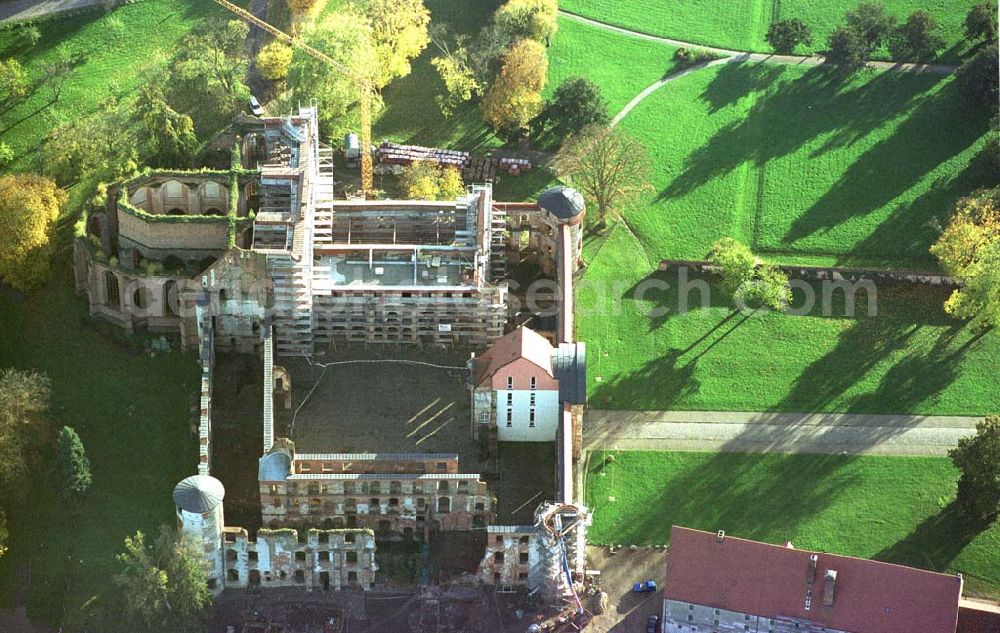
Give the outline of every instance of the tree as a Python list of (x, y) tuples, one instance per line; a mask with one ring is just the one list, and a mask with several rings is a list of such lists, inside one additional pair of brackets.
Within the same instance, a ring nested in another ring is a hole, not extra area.
[(747, 246), (734, 238), (726, 237), (715, 242), (710, 253), (710, 262), (719, 269), (723, 287), (734, 299), (738, 305), (755, 308), (766, 307), (776, 310), (783, 310), (791, 300), (791, 293), (788, 277), (774, 265), (759, 261)]
[(141, 89), (136, 105), (136, 119), (140, 126), (148, 162), (153, 166), (168, 167), (185, 167), (190, 165), (198, 144), (192, 119), (189, 115), (178, 113), (165, 100), (161, 89), (154, 85), (144, 85)]
[(977, 423), (975, 435), (960, 439), (956, 448), (949, 450), (949, 457), (961, 473), (958, 484), (957, 501), (963, 509), (977, 521), (990, 521), (997, 517), (1000, 507), (1000, 416), (992, 415)]
[(9, 166), (13, 161), (15, 157), (13, 149), (5, 142), (0, 142), (0, 169), (3, 169)]
[(500, 27), (508, 32), (515, 38), (530, 38), (547, 45), (551, 38), (557, 30), (558, 6), (557, 0), (508, 0), (494, 13), (494, 20)]
[(17, 37), (18, 42), (23, 46), (28, 47), (34, 47), (41, 38), (41, 30), (35, 25), (29, 24), (24, 26), (23, 26), (18, 30)]
[(198, 133), (213, 132), (229, 124), (234, 116), (244, 108), (250, 93), (245, 81), (249, 61), (244, 53), (244, 42), (249, 31), (248, 25), (240, 20), (213, 19), (204, 22), (181, 41), (170, 64), (169, 77), (165, 80), (161, 77), (151, 77), (149, 82), (164, 86), (166, 100), (175, 111), (193, 116)]
[(858, 34), (865, 47), (866, 53), (866, 58), (882, 44), (890, 33), (895, 23), (895, 19), (887, 13), (882, 5), (869, 2), (862, 2), (853, 10), (846, 11), (845, 20), (847, 27)]
[(406, 198), (411, 199), (436, 200), (453, 200), (465, 192), (465, 187), (458, 169), (450, 166), (442, 167), (435, 162), (429, 161), (418, 161), (404, 168), (400, 178), (400, 182)]
[(984, 2), (971, 7), (965, 19), (964, 24), (966, 39), (991, 43), (997, 41), (998, 23), (996, 5), (992, 2)]
[(741, 287), (753, 280), (756, 274), (757, 259), (746, 245), (731, 237), (724, 237), (714, 243), (710, 252), (709, 259), (713, 266), (717, 267), (722, 280), (722, 286), (731, 296), (735, 296)]
[(13, 287), (25, 291), (31, 289), (47, 279), (54, 246), (52, 239), (55, 227), (62, 206), (66, 201), (66, 194), (51, 180), (45, 177), (29, 174), (13, 174), (0, 177), (0, 278)]
[(766, 34), (767, 40), (777, 54), (792, 54), (799, 45), (811, 46), (813, 42), (811, 28), (798, 18), (792, 18), (771, 23)]
[(0, 371), (0, 506), (9, 510), (12, 503), (22, 501), (39, 449), (47, 442), (50, 435), (50, 425), (47, 415), (50, 396), (50, 382), (44, 375), (29, 371), (7, 369)]
[(554, 164), (557, 174), (567, 179), (597, 206), (597, 223), (604, 226), (609, 215), (620, 213), (623, 207), (644, 192), (650, 190), (649, 179), (652, 169), (648, 150), (640, 143), (619, 129), (596, 125), (591, 125), (566, 141), (555, 157)]
[(17, 59), (11, 58), (9, 59), (0, 59), (0, 113), (7, 111), (18, 104), (28, 93), (29, 87), (27, 74)]
[(153, 544), (147, 544), (145, 536), (141, 531), (125, 539), (125, 551), (117, 556), (121, 570), (113, 579), (121, 591), (123, 614), (129, 631), (137, 633), (151, 633), (165, 631), (180, 633), (199, 633), (204, 630), (204, 618), (211, 603), (211, 598), (204, 572), (194, 549), (167, 528), (163, 528), (159, 537)]
[(135, 140), (127, 131), (132, 124), (127, 109), (123, 108), (119, 99), (112, 97), (99, 104), (97, 110), (88, 116), (63, 123), (51, 131), (42, 145), (41, 160), (43, 171), (62, 185), (71, 184), (85, 177), (94, 177), (101, 181), (110, 182), (134, 173), (138, 166), (138, 153)]
[(566, 79), (555, 91), (552, 97), (546, 104), (537, 122), (538, 128), (547, 130), (559, 138), (564, 138), (577, 133), (589, 124), (606, 125), (610, 119), (607, 109), (607, 104), (598, 86), (584, 77)]
[(77, 501), (85, 495), (91, 486), (92, 480), (90, 469), (90, 462), (86, 455), (82, 442), (73, 427), (63, 426), (59, 433), (58, 440), (58, 455), (62, 477), (62, 484), (61, 495), (65, 501)]
[(309, 14), (313, 7), (317, 5), (318, 0), (287, 0), (287, 3), (293, 18), (300, 20)]
[(515, 134), (524, 132), (530, 123), (541, 111), (541, 92), (547, 80), (548, 62), (544, 47), (534, 40), (522, 39), (515, 43), (503, 56), (500, 73), (485, 97), (483, 104), (484, 117), (494, 130), (509, 130)]
[(957, 202), (955, 212), (949, 223), (930, 250), (938, 259), (947, 273), (960, 279), (965, 283), (954, 291), (945, 304), (945, 311), (961, 318), (970, 319), (975, 327), (1000, 326), (1000, 187), (961, 199)]
[(998, 75), (1000, 51), (996, 42), (980, 49), (980, 50), (961, 65), (956, 73), (956, 81), (963, 91), (971, 100), (995, 111), (1000, 93), (1000, 86), (998, 86)]
[(841, 26), (831, 34), (829, 42), (829, 50), (825, 57), (825, 61), (834, 64), (845, 74), (851, 74), (863, 67), (866, 63), (869, 51), (862, 37), (856, 30)]
[(933, 58), (945, 44), (944, 40), (938, 35), (938, 25), (928, 12), (923, 10), (912, 12), (904, 23), (894, 28), (889, 39), (889, 49), (894, 59), (900, 59), (923, 60)]
[(410, 60), (419, 55), (426, 47), (430, 41), (428, 30), (430, 22), (430, 13), (422, 0), (371, 0), (368, 10), (372, 26), (373, 44), (377, 60), (376, 85), (381, 86), (387, 85), (392, 79), (407, 76), (411, 72)]
[[(345, 115), (358, 104), (361, 92), (356, 81), (342, 72), (299, 50), (295, 50), (289, 69), (288, 82), (294, 93), (295, 98), (302, 102), (316, 100), (325, 126), (337, 125), (337, 129), (327, 131), (332, 136), (337, 136), (349, 128), (350, 122), (345, 120)], [(321, 20), (306, 26), (301, 33), (301, 39), (364, 77), (371, 77), (375, 74), (376, 62), (371, 25), (368, 18), (350, 4), (346, 4), (333, 12), (324, 14)]]
[(65, 48), (60, 48), (55, 56), (44, 63), (42, 69), (42, 74), (45, 84), (48, 88), (50, 93), (50, 103), (56, 103), (59, 99), (66, 80), (68, 79), (72, 72), (74, 65), (73, 59)]
[(261, 76), (268, 80), (275, 81), (284, 80), (288, 74), (293, 55), (293, 48), (276, 40), (263, 47), (259, 52), (256, 58), (256, 67)]

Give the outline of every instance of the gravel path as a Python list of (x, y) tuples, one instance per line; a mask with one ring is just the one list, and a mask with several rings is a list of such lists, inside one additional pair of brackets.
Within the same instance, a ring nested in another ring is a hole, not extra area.
[(0, 4), (0, 22), (34, 19), (48, 15), (100, 4), (103, 0), (2, 0)]
[(821, 414), (682, 411), (658, 412), (589, 410), (584, 419), (584, 449), (745, 451), (762, 452), (860, 453), (894, 455), (945, 455), (962, 437), (973, 434), (980, 417), (843, 414)]

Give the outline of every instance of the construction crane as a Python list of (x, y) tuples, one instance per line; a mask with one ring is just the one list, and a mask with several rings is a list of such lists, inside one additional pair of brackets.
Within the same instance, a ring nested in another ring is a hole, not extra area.
[(371, 150), (372, 106), (374, 99), (374, 85), (370, 79), (293, 36), (288, 34), (256, 16), (226, 0), (215, 0), (215, 2), (251, 24), (259, 27), (289, 45), (302, 51), (323, 62), (356, 82), (359, 89), (360, 121), (361, 169), (362, 188), (366, 196), (374, 190), (373, 181), (373, 168)]

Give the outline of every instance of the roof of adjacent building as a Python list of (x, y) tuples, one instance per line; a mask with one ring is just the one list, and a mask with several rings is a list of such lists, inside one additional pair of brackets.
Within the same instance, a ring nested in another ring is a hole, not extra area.
[(173, 493), (173, 499), (176, 505), (186, 512), (201, 513), (208, 512), (216, 508), (222, 502), (225, 495), (224, 485), (216, 478), (206, 475), (194, 475), (186, 478), (177, 484)]
[[(674, 526), (671, 535), (664, 595), (668, 599), (769, 618), (792, 618), (810, 621), (825, 627), (857, 633), (955, 633), (962, 585), (959, 577), (887, 563), (785, 547)], [(824, 606), (827, 570), (835, 570), (832, 607)], [(810, 558), (816, 555), (815, 575), (812, 584), (808, 584)], [(805, 609), (807, 592), (811, 599), (810, 609)]]
[(552, 376), (552, 357), (553, 347), (548, 340), (536, 332), (526, 327), (521, 326), (497, 340), (488, 350), (476, 359), (475, 368), (475, 384), (479, 385), (490, 378), (498, 371), (512, 362), (521, 358), (526, 359), (538, 366)]
[(585, 202), (581, 193), (573, 188), (562, 186), (557, 186), (546, 190), (538, 196), (538, 205), (558, 218), (565, 220), (573, 218), (585, 211)]
[(960, 604), (957, 633), (997, 633), (1000, 629), (1000, 606), (973, 600), (963, 599)]
[(265, 455), (259, 459), (258, 476), (258, 481), (282, 481), (288, 478), (292, 471), (291, 466), (292, 460), (290, 456), (283, 451), (275, 451)]
[(559, 383), (559, 401), (574, 404), (586, 404), (586, 347), (583, 342), (575, 343), (562, 343), (552, 352), (552, 366), (554, 374)]

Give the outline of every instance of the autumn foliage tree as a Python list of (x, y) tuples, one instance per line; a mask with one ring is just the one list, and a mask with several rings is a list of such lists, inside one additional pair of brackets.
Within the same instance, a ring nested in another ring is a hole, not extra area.
[(566, 141), (555, 157), (554, 164), (557, 174), (566, 179), (579, 189), (597, 208), (597, 223), (604, 226), (609, 215), (621, 213), (622, 208), (642, 193), (650, 189), (649, 179), (652, 169), (648, 149), (639, 142), (619, 129), (592, 124)]
[(287, 4), (294, 19), (303, 19), (317, 4), (319, 0), (287, 0)]
[(494, 19), (497, 24), (516, 38), (529, 38), (547, 44), (557, 30), (558, 6), (557, 0), (508, 0), (495, 12)]
[(256, 67), (261, 76), (272, 81), (280, 81), (287, 77), (294, 50), (290, 46), (278, 41), (273, 41), (259, 51), (256, 58)]
[(541, 92), (547, 81), (548, 62), (544, 46), (538, 42), (530, 39), (522, 39), (512, 45), (502, 57), (500, 72), (484, 99), (483, 106), (484, 118), (495, 131), (505, 131), (515, 134), (524, 132), (530, 123), (540, 112), (542, 108)]
[(50, 261), (54, 247), (52, 240), (56, 221), (67, 196), (50, 178), (29, 174), (12, 174), (0, 177), (0, 279), (15, 288), (26, 291), (45, 281), (49, 275)]
[(430, 22), (430, 13), (422, 0), (371, 0), (367, 12), (371, 21), (373, 41), (377, 63), (375, 82), (378, 86), (387, 85), (392, 79), (408, 75), (411, 70), (410, 60), (416, 57), (426, 48), (430, 41), (428, 30)]
[(409, 199), (438, 200), (452, 200), (464, 193), (465, 187), (459, 170), (454, 167), (443, 167), (432, 161), (419, 161), (405, 167), (400, 177), (400, 181), (405, 197)]
[(948, 313), (971, 321), (974, 325), (985, 327), (1000, 325), (1000, 188), (958, 200), (954, 214), (947, 226), (930, 250), (937, 257), (945, 271), (963, 281), (963, 285), (955, 290), (944, 305)]

